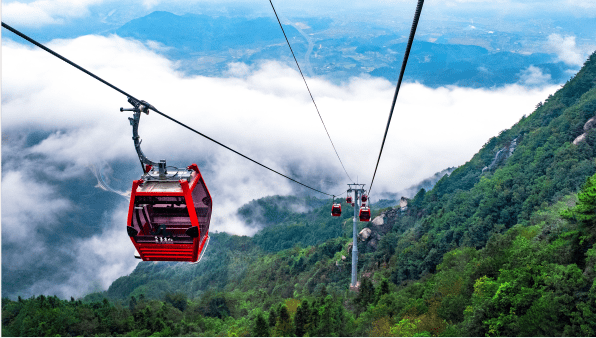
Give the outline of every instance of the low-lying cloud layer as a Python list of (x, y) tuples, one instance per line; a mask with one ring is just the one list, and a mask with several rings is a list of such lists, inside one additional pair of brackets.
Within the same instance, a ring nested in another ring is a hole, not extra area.
[(21, 25), (33, 27), (39, 27), (49, 25), (63, 24), (65, 19), (84, 17), (90, 15), (89, 7), (105, 2), (101, 0), (53, 0), (55, 1), (42, 0), (30, 1), (32, 2), (8, 1), (3, 2), (2, 7), (3, 16), (11, 19), (11, 23)]
[[(22, 284), (21, 295), (55, 293), (61, 297), (80, 296), (95, 288), (106, 288), (116, 277), (131, 272), (137, 262), (132, 256), (134, 250), (125, 233), (126, 203), (119, 193), (130, 189), (130, 178), (140, 174), (126, 113), (118, 110), (128, 105), (124, 96), (42, 51), (4, 39), (2, 49), (2, 135), (34, 134), (39, 136), (3, 143), (2, 205), (3, 283), (19, 283), (19, 278), (5, 272), (28, 274), (36, 265), (24, 259), (16, 263), (8, 258), (20, 248), (14, 245), (21, 235), (18, 224), (26, 222), (40, 251), (67, 263), (59, 272)], [(265, 61), (254, 67), (232, 63), (226, 78), (184, 77), (176, 71), (176, 64), (151, 51), (142, 43), (117, 37), (84, 36), (73, 40), (52, 41), (49, 47), (140, 99), (145, 99), (163, 112), (242, 153), (270, 167), (316, 188), (334, 194), (344, 191), (347, 180), (297, 70), (276, 62)], [(415, 83), (404, 83), (400, 92), (372, 194), (401, 191), (445, 168), (464, 164), (490, 138), (533, 111), (535, 105), (555, 91), (556, 87), (527, 87), (516, 85), (491, 90), (445, 87), (434, 89)], [(240, 222), (234, 213), (243, 203), (269, 195), (303, 193), (307, 190), (155, 114), (142, 115), (139, 133), (144, 140), (143, 151), (152, 160), (167, 159), (170, 165), (184, 166), (197, 162), (215, 201), (211, 230), (250, 235), (256, 230)], [(363, 77), (338, 86), (317, 77), (307, 80), (331, 136), (350, 176), (369, 185), (381, 143), (395, 85), (383, 79)], [(75, 229), (61, 229), (65, 236), (73, 230), (73, 243), (52, 242), (43, 228), (49, 224), (35, 215), (41, 211), (45, 215), (73, 214), (100, 204), (81, 204), (79, 199), (58, 191), (63, 183), (89, 185), (89, 189), (113, 191), (104, 193), (123, 201), (106, 206), (96, 231), (87, 234)], [(97, 183), (98, 172), (88, 166), (124, 163), (136, 172), (112, 170), (114, 181)], [(41, 168), (52, 179), (39, 185), (40, 189), (27, 189), (32, 173)], [(36, 210), (30, 210), (28, 200), (41, 200)], [(541, 75), (529, 70), (527, 82)]]

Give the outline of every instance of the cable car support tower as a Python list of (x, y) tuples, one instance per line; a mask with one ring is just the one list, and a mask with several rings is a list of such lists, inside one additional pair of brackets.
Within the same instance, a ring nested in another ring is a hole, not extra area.
[(353, 233), (352, 261), (351, 287), (357, 287), (357, 274), (358, 252), (357, 243), (358, 231), (357, 227), (358, 217), (357, 213), (359, 209), (359, 196), (365, 192), (364, 185), (366, 184), (359, 184), (351, 183), (353, 184), (348, 184), (349, 188), (347, 191), (349, 195), (349, 193), (354, 192), (354, 200)]

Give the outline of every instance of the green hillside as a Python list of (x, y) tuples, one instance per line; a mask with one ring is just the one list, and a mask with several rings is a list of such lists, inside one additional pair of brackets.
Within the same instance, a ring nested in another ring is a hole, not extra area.
[(440, 180), (430, 191), (420, 190), (404, 210), (388, 208), (376, 211), (374, 216), (381, 216), (373, 223), (361, 223), (372, 230), (370, 237), (359, 241), (359, 290), (349, 290), (351, 263), (351, 219), (348, 205), (343, 204), (344, 216), (336, 219), (329, 216), (329, 201), (275, 196), (253, 201), (239, 210), (239, 215), (261, 229), (253, 238), (214, 233), (204, 258), (198, 265), (141, 262), (131, 274), (117, 279), (106, 292), (87, 295), (83, 300), (63, 300), (44, 296), (18, 301), (2, 300), (2, 335), (47, 336), (51, 335), (208, 336), (540, 336), (596, 336), (596, 173), (596, 122), (591, 120), (596, 114), (596, 56), (594, 52), (577, 75), (514, 126), (489, 140), (471, 160)]

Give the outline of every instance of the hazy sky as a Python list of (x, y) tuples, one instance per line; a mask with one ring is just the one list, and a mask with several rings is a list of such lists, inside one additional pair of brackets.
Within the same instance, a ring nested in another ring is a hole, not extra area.
[[(104, 289), (117, 277), (132, 272), (138, 261), (133, 258), (134, 249), (125, 231), (127, 200), (118, 194), (130, 189), (131, 178), (140, 174), (126, 114), (117, 109), (128, 105), (125, 97), (45, 52), (35, 48), (2, 29), (2, 262), (3, 282), (19, 283), (18, 275), (43, 267), (49, 272), (34, 282), (23, 282), (19, 295), (56, 294), (62, 297), (81, 296), (93, 288)], [(263, 60), (252, 66), (233, 62), (223, 77), (182, 76), (175, 63), (150, 48), (151, 44), (113, 36), (87, 36), (51, 41), (48, 46), (140, 99), (146, 99), (157, 108), (225, 144), (273, 168), (333, 194), (343, 191), (347, 181), (296, 68), (273, 60)], [(416, 83), (403, 83), (371, 197), (400, 191), (446, 168), (465, 164), (488, 140), (533, 111), (536, 105), (559, 87), (545, 85), (548, 76), (533, 66), (522, 72), (519, 83), (500, 88), (474, 89), (450, 86), (433, 89)], [(153, 160), (168, 158), (168, 163), (181, 167), (198, 162), (215, 202), (211, 229), (249, 236), (256, 232), (234, 217), (236, 209), (248, 201), (270, 195), (304, 192), (302, 188), (154, 114), (142, 117), (140, 130), (145, 154)], [(366, 184), (370, 183), (396, 83), (363, 75), (340, 85), (315, 77), (306, 79), (350, 177)], [(29, 2), (3, 1), (2, 20), (17, 27), (53, 27), (67, 24), (72, 20), (124, 11), (118, 1), (55, 1), (40, 0)], [(521, 10), (528, 15), (532, 11), (594, 17), (596, 9), (593, 1), (504, 1), (426, 1), (422, 16), (441, 8), (460, 14), (482, 6), (482, 14)], [(94, 224), (85, 224), (85, 233), (72, 228), (72, 241), (68, 242), (68, 231), (54, 243), (51, 230), (61, 226), (63, 219), (98, 205), (83, 204), (62, 186), (80, 182), (81, 191), (108, 189), (114, 201)], [(549, 35), (551, 49), (565, 62), (580, 66), (587, 55), (571, 34)], [(126, 9), (138, 6), (139, 17), (155, 9), (196, 12), (204, 5), (216, 6), (220, 1), (147, 1), (128, 3)], [(359, 9), (406, 8), (408, 21), (413, 13), (416, 1), (381, 1), (341, 8), (356, 17)], [(288, 18), (299, 14), (290, 11), (303, 6), (315, 7), (319, 2), (311, 1), (277, 1)], [(331, 1), (320, 7), (320, 15), (336, 15), (330, 10), (345, 2)], [(107, 184), (94, 178), (104, 174)], [(227, 3), (251, 5), (252, 1)], [(40, 169), (47, 179), (38, 179)], [(129, 168), (127, 172), (117, 171), (122, 166)], [(268, 9), (266, 0), (261, 11)]]

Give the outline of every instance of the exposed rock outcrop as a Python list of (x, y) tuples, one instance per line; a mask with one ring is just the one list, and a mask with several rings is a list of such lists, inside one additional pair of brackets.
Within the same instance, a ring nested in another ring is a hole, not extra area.
[(596, 116), (591, 118), (585, 123), (583, 128), (584, 132), (576, 138), (573, 142), (574, 146), (578, 144), (584, 140), (588, 132), (595, 127), (596, 127)]
[(400, 207), (401, 211), (403, 211), (407, 210), (408, 201), (407, 198), (402, 196), (400, 200)]
[(576, 138), (573, 142), (574, 145), (577, 145), (585, 139), (586, 135), (586, 133), (582, 133), (581, 135)]
[(358, 236), (361, 241), (365, 241), (370, 237), (372, 230), (368, 228), (364, 228), (359, 232)]

